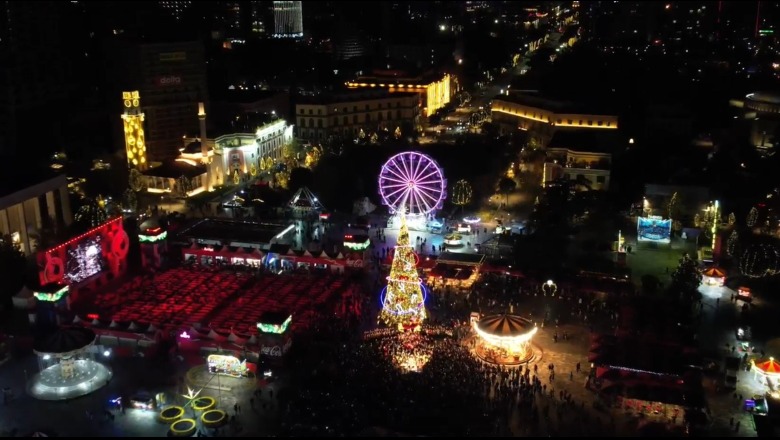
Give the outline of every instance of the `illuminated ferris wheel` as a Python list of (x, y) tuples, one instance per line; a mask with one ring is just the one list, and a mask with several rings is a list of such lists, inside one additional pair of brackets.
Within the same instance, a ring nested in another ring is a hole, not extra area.
[(446, 182), (441, 167), (430, 156), (417, 152), (403, 152), (392, 157), (382, 166), (379, 177), (379, 191), (384, 204), (390, 208), (391, 212), (395, 212), (403, 207), (407, 215), (428, 215), (441, 208), (446, 194)]

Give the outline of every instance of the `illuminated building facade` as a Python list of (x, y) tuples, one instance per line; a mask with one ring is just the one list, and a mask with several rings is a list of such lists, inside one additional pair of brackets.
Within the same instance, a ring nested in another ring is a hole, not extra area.
[(154, 168), (144, 171), (145, 183), (148, 193), (172, 193), (184, 196), (193, 196), (216, 186), (238, 184), (259, 176), (273, 164), (281, 159), (284, 145), (291, 143), (294, 139), (293, 126), (288, 124), (284, 119), (274, 117), (256, 128), (255, 133), (232, 133), (205, 140), (205, 145), (202, 138), (183, 138), (183, 147), (179, 148), (180, 154), (176, 159), (166, 161)]
[(557, 130), (546, 146), (545, 151), (547, 155), (544, 165), (542, 186), (546, 186), (561, 179), (572, 182), (572, 190), (598, 190), (603, 191), (609, 189), (611, 170), (612, 152), (618, 149), (621, 139), (617, 131), (605, 130), (601, 131), (582, 129)]
[(303, 26), (302, 1), (273, 1), (274, 31), (273, 37), (278, 38), (298, 38), (303, 37)]
[(370, 89), (377, 88), (385, 89), (392, 93), (405, 92), (412, 92), (418, 94), (423, 116), (429, 116), (449, 103), (454, 92), (453, 79), (449, 74), (438, 76), (428, 76), (408, 77), (401, 72), (390, 71), (371, 76), (363, 76), (345, 84), (350, 88), (366, 88)]
[(356, 138), (361, 130), (368, 134), (381, 129), (394, 130), (398, 127), (410, 131), (416, 129), (419, 124), (419, 95), (415, 93), (390, 93), (385, 90), (349, 90), (342, 93), (319, 96), (296, 103), (296, 116), (297, 134), (299, 138), (320, 142), (331, 136)]
[(618, 130), (618, 119), (617, 115), (597, 114), (577, 108), (573, 104), (541, 97), (530, 93), (510, 93), (493, 99), (491, 110), (493, 121), (498, 124), (503, 133), (511, 133), (518, 129), (528, 131), (540, 140), (542, 145), (546, 144), (557, 130), (566, 129)]
[(44, 228), (70, 225), (73, 221), (68, 190), (68, 183), (65, 175), (57, 175), (30, 185), (20, 185), (18, 189), (6, 184), (0, 191), (0, 235), (10, 237), (12, 241), (18, 244), (26, 255), (30, 255), (38, 246), (36, 235)]
[(124, 91), (122, 95), (124, 110), (122, 117), (127, 159), (129, 167), (145, 170), (148, 165), (147, 160), (144, 128), (143, 128), (145, 116), (140, 107), (140, 95), (139, 91)]

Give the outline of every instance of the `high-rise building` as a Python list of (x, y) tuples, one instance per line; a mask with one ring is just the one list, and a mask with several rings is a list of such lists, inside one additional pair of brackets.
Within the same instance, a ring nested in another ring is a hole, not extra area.
[(205, 102), (208, 109), (207, 74), (203, 44), (198, 41), (142, 44), (115, 50), (122, 56), (121, 69), (115, 82), (122, 85), (123, 90), (138, 90), (143, 100), (142, 110), (145, 116), (144, 121), (147, 161), (158, 162), (178, 157), (182, 137), (198, 133), (199, 125), (197, 117), (199, 102)]
[(158, 2), (160, 7), (174, 17), (177, 21), (182, 19), (186, 10), (192, 6), (192, 1), (182, 0), (177, 1), (175, 0), (172, 1), (168, 0), (162, 0)]
[(0, 5), (0, 153), (14, 154), (15, 146), (26, 131), (47, 137), (61, 137), (62, 114), (57, 115), (45, 124), (41, 124), (41, 115), (66, 105), (74, 86), (71, 75), (73, 64), (61, 31), (69, 3), (52, 1), (28, 2), (2, 1)]
[(303, 36), (303, 26), (302, 1), (273, 1), (274, 25), (274, 32), (273, 36), (276, 38), (298, 38)]

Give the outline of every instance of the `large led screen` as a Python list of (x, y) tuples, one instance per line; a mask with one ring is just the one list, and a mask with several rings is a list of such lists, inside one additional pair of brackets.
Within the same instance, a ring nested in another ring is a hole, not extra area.
[(670, 219), (650, 218), (638, 217), (637, 236), (639, 242), (648, 242), (669, 243), (670, 241), (672, 225), (672, 220)]
[(102, 237), (99, 235), (81, 239), (77, 244), (72, 246), (67, 250), (65, 275), (71, 283), (77, 283), (99, 273), (106, 267), (106, 263), (101, 246)]

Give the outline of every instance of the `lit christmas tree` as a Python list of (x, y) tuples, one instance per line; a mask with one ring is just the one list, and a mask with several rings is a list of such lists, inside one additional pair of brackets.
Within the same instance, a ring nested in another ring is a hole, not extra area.
[(424, 304), (426, 293), (418, 274), (416, 266), (416, 256), (410, 241), (409, 232), (406, 222), (405, 215), (400, 213), (401, 225), (397, 242), (395, 248), (393, 259), (387, 285), (382, 295), (382, 309), (379, 319), (389, 326), (397, 326), (401, 329), (413, 329), (419, 326), (427, 316)]

